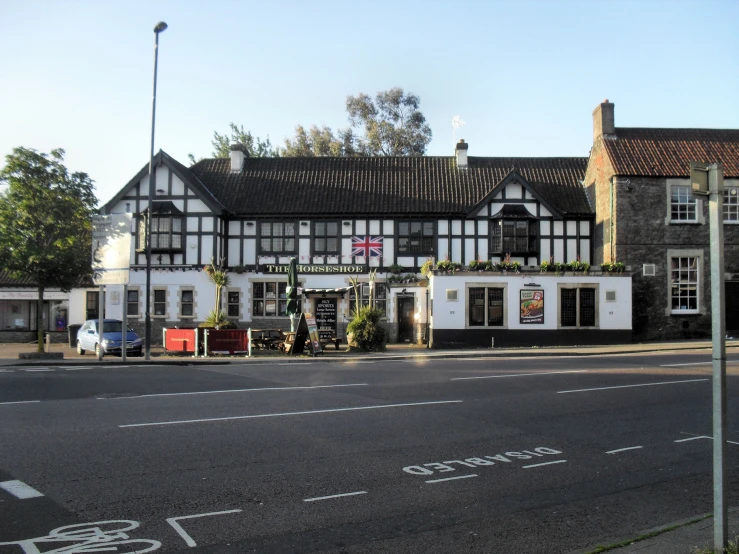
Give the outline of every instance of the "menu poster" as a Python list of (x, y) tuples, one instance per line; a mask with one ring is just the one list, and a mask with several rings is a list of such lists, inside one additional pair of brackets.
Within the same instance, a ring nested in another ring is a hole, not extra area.
[(321, 298), (316, 301), (316, 312), (315, 317), (317, 322), (319, 335), (322, 340), (329, 340), (336, 335), (337, 302), (337, 298)]
[(322, 352), (322, 347), (319, 336), (318, 331), (316, 320), (314, 316), (309, 313), (305, 313), (304, 318), (308, 328), (308, 333), (314, 355)]
[(544, 324), (544, 290), (520, 290), (520, 324)]

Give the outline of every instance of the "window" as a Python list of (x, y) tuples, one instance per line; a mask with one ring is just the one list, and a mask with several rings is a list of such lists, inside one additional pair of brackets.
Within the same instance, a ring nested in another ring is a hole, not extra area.
[(181, 290), (181, 317), (194, 317), (194, 290)]
[[(287, 286), (287, 282), (257, 282), (252, 284), (253, 316), (265, 316), (269, 317), (276, 316), (287, 316), (286, 308), (287, 302), (286, 290)], [(229, 298), (229, 308), (231, 303)]]
[(339, 254), (339, 241), (338, 234), (339, 226), (338, 222), (316, 222), (314, 225), (314, 246), (313, 250), (314, 254)]
[(433, 254), (435, 250), (434, 247), (434, 226), (433, 222), (412, 221), (400, 221), (398, 224), (398, 253), (428, 254)]
[(262, 253), (295, 253), (295, 222), (262, 222), (260, 225), (260, 245)]
[(560, 327), (596, 327), (596, 304), (597, 292), (596, 288), (590, 287), (568, 288), (560, 287)]
[[(176, 216), (154, 216), (151, 220), (151, 229), (150, 234), (152, 251), (182, 250), (182, 242), (183, 218)], [(140, 250), (145, 250), (146, 214), (139, 219), (139, 231), (138, 242)]]
[[(374, 307), (387, 315), (387, 290), (385, 284), (374, 282)], [(371, 291), (369, 283), (360, 283), (357, 286), (361, 299), (361, 306), (367, 306), (370, 302), (370, 293)], [(350, 313), (355, 314), (356, 300), (354, 290), (354, 288), (350, 288)]]
[(487, 326), (495, 326), (500, 327), (504, 325), (504, 297), (505, 289), (501, 287), (470, 287), (468, 290), (468, 323), (470, 327)]
[(96, 291), (88, 291), (86, 294), (86, 319), (99, 319), (99, 293)]
[(237, 291), (229, 291), (227, 294), (227, 312), (229, 317), (240, 317), (240, 293)]
[(500, 219), (492, 221), (491, 230), (491, 253), (496, 254), (526, 254), (537, 251), (536, 228), (536, 223), (525, 219), (508, 220), (504, 219)]
[(138, 317), (139, 313), (139, 290), (128, 290), (127, 295), (126, 314), (130, 317)]
[(671, 217), (671, 222), (694, 222), (698, 221), (697, 216), (697, 201), (693, 195), (690, 185), (671, 185), (671, 197), (670, 201)]
[(164, 289), (160, 289), (158, 290), (154, 290), (154, 311), (153, 315), (162, 317), (166, 316), (166, 295), (167, 291)]
[(698, 312), (698, 296), (699, 274), (698, 267), (699, 257), (671, 257), (671, 309), (673, 312)]
[(723, 201), (723, 222), (739, 223), (739, 186), (733, 186), (724, 184)]

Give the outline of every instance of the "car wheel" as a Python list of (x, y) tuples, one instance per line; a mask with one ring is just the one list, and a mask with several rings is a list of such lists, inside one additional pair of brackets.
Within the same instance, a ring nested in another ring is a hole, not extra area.
[(99, 359), (102, 357), (101, 354), (101, 348), (100, 344), (96, 344), (95, 347), (95, 353), (97, 358)]
[(81, 347), (81, 345), (80, 341), (77, 341), (77, 348), (76, 348), (78, 355), (83, 355), (85, 354), (85, 350)]

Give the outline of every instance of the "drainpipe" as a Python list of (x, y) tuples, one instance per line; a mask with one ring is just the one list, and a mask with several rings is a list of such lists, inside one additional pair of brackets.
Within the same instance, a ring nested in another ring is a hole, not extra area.
[(610, 180), (610, 203), (609, 226), (609, 242), (610, 262), (614, 262), (614, 240), (613, 236), (614, 224), (613, 220), (614, 206), (614, 177), (612, 176)]

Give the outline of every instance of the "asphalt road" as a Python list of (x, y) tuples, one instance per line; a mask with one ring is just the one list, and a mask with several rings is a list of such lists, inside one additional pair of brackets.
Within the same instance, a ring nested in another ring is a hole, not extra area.
[[(80, 550), (116, 546), (112, 552), (205, 552), (228, 553), (571, 552), (629, 536), (642, 529), (712, 511), (711, 352), (701, 352), (560, 358), (494, 358), (353, 362), (272, 362), (214, 366), (64, 366), (0, 368), (0, 554), (79, 545)], [(729, 438), (728, 479), (729, 505), (739, 505), (739, 354), (728, 354), (727, 370)]]

